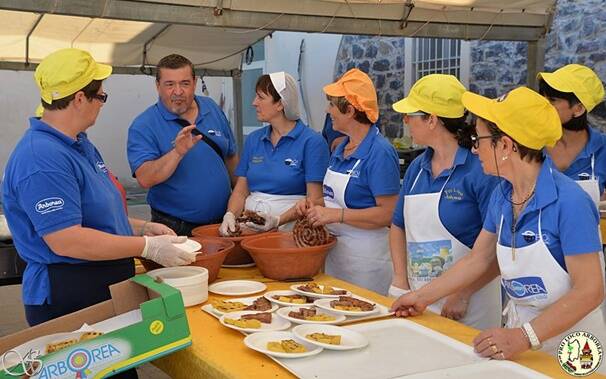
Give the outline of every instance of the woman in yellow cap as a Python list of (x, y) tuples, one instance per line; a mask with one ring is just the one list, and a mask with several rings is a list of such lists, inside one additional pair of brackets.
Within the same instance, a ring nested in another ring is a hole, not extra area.
[(599, 264), (601, 246), (598, 230), (598, 214), (591, 200), (573, 181), (544, 162), (543, 147), (554, 145), (562, 137), (561, 124), (556, 110), (539, 94), (525, 87), (520, 87), (497, 99), (492, 100), (469, 92), (463, 94), (462, 101), (465, 107), (476, 116), (476, 134), (471, 138), (485, 172), (505, 179), (493, 192), (484, 224), (471, 252), (440, 277), (418, 290), (404, 295), (394, 302), (392, 308), (398, 316), (418, 315), (430, 304), (473, 283), (488, 272), (500, 270), (503, 286), (509, 299), (506, 309), (507, 320), (504, 328), (491, 328), (480, 333), (474, 340), (475, 350), (482, 356), (497, 359), (508, 359), (528, 349), (545, 351), (554, 354), (564, 335), (579, 330), (590, 332), (602, 341), (606, 340), (603, 276)]
[(299, 213), (305, 213), (313, 225), (325, 225), (338, 239), (336, 246), (331, 250), (326, 260), (326, 273), (385, 295), (391, 282), (392, 272), (388, 249), (388, 228), (399, 189), (399, 167), (398, 158), (394, 148), (379, 132), (378, 127), (371, 125), (377, 121), (379, 114), (375, 88), (368, 76), (358, 69), (351, 69), (335, 82), (324, 87), (329, 103), (327, 110), (332, 120), (334, 129), (346, 135), (345, 139), (336, 149), (330, 159), (329, 166), (323, 181), (323, 198), (324, 206), (307, 204), (309, 208), (305, 210), (305, 201), (298, 203)]
[[(467, 90), (453, 75), (433, 74), (419, 79), (412, 87), (407, 97), (394, 104), (392, 109), (404, 114), (404, 122), (409, 126), (413, 142), (429, 147), (411, 163), (405, 175), (390, 229), (390, 247), (394, 270), (394, 275), (389, 295), (395, 297), (420, 288), (443, 273), (464, 256), (468, 255), (481, 229), (491, 193), (498, 181), (496, 177), (484, 174), (479, 159), (472, 153), (470, 137), (473, 128), (465, 123), (466, 113), (461, 101), (461, 95)], [(480, 329), (499, 326), (501, 319), (500, 282), (492, 275), (484, 278), (436, 303), (428, 306), (433, 312)]]
[(569, 64), (551, 73), (543, 72), (538, 74), (539, 84), (539, 92), (548, 99), (558, 112), (563, 128), (563, 136), (554, 147), (546, 148), (549, 157), (556, 168), (577, 182), (591, 197), (597, 207), (606, 185), (606, 135), (596, 129), (589, 126), (587, 116), (604, 98), (604, 88), (602, 82), (595, 72), (588, 67), (577, 64)]

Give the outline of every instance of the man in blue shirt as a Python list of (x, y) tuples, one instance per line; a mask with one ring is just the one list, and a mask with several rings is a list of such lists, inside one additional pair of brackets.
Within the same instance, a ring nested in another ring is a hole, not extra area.
[(575, 64), (569, 64), (551, 73), (545, 72), (538, 74), (540, 93), (549, 100), (558, 112), (563, 128), (563, 135), (561, 139), (554, 147), (546, 149), (551, 162), (556, 168), (575, 181), (590, 195), (597, 206), (606, 186), (606, 135), (589, 125), (587, 116), (604, 98), (604, 88), (602, 82), (595, 72), (586, 66)]
[(141, 186), (149, 189), (147, 200), (152, 209), (152, 220), (167, 225), (180, 235), (191, 235), (191, 230), (200, 225), (220, 222), (226, 209), (233, 181), (233, 173), (238, 161), (233, 133), (221, 109), (209, 98), (195, 95), (196, 79), (192, 63), (183, 56), (172, 54), (161, 59), (157, 66), (156, 85), (160, 100), (139, 115), (129, 128), (127, 150), (131, 171)]
[(44, 112), (41, 118), (30, 118), (30, 126), (13, 151), (6, 166), (3, 184), (3, 206), (19, 255), (28, 263), (23, 278), (23, 299), (28, 324), (34, 325), (68, 314), (110, 298), (108, 286), (134, 276), (133, 257), (139, 256), (153, 260), (165, 266), (173, 266), (191, 263), (195, 258), (172, 244), (185, 241), (164, 225), (128, 218), (119, 192), (111, 180), (102, 157), (85, 133), (94, 123), (108, 96), (103, 90), (101, 82), (111, 74), (111, 66), (96, 63), (87, 51), (76, 49), (62, 49), (51, 54), (42, 61), (36, 70), (35, 79), (40, 91)]

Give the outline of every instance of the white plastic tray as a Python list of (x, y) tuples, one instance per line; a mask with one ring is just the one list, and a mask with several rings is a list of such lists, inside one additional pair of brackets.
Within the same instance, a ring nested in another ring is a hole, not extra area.
[(366, 336), (370, 342), (366, 348), (349, 351), (324, 351), (319, 355), (299, 361), (271, 358), (300, 378), (329, 379), (349, 378), (364, 379), (397, 378), (415, 374), (425, 376), (412, 376), (416, 378), (486, 378), (495, 379), (500, 375), (507, 378), (522, 377), (544, 377), (539, 373), (511, 362), (498, 365), (477, 356), (469, 346), (437, 332), (405, 319), (389, 319), (353, 325), (345, 327), (359, 332)]

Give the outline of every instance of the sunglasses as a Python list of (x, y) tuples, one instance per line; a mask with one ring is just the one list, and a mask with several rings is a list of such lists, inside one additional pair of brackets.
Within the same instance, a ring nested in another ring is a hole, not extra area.
[(90, 97), (98, 100), (102, 102), (102, 103), (106, 103), (108, 98), (108, 94), (104, 92), (103, 92), (99, 94), (95, 94)]

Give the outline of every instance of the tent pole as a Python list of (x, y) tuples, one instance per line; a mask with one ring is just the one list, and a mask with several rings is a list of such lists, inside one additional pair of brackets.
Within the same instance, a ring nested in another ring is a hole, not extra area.
[(542, 38), (536, 41), (528, 41), (527, 59), (528, 63), (527, 78), (527, 83), (528, 87), (534, 89), (538, 89), (538, 83), (536, 77), (537, 73), (544, 70), (545, 50), (545, 40), (546, 39)]
[(244, 140), (242, 117), (242, 70), (233, 70), (232, 73), (233, 97), (234, 105), (234, 128), (236, 140), (238, 147), (238, 151), (242, 151)]

